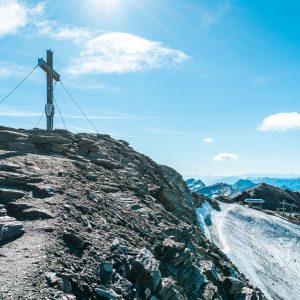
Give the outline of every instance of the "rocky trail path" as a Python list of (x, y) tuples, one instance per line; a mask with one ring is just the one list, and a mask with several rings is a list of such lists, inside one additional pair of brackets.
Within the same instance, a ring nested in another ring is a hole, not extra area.
[(45, 222), (39, 222), (32, 224), (28, 224), (24, 223), (25, 234), (18, 239), (5, 245), (0, 248), (0, 264), (1, 268), (0, 283), (0, 300), (11, 299), (11, 300), (20, 299), (37, 299), (36, 295), (39, 294), (39, 290), (37, 286), (32, 285), (33, 279), (33, 275), (39, 273), (39, 271), (43, 269), (47, 249), (52, 242), (47, 233), (41, 232), (41, 228), (46, 225)]

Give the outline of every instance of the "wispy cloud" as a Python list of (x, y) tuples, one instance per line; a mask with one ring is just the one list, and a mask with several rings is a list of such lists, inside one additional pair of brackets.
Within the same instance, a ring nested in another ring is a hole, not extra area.
[(220, 153), (213, 157), (214, 162), (215, 161), (239, 161), (239, 156), (237, 154), (227, 153)]
[[(206, 29), (218, 22), (229, 10), (231, 6), (231, 1), (229, 0), (223, 0), (225, 1), (220, 1), (212, 2), (207, 6), (201, 6), (199, 10), (200, 21), (201, 27), (202, 29)], [(216, 5), (212, 5), (211, 3), (215, 4)]]
[[(94, 116), (96, 115), (88, 115), (88, 118), (92, 120), (122, 120), (127, 121), (125, 120), (131, 121), (146, 120), (157, 119), (156, 117), (148, 116), (141, 116), (133, 115), (118, 113), (110, 112), (106, 112), (108, 113), (104, 113)], [(0, 111), (0, 116), (11, 117), (21, 117), (25, 118), (32, 117), (40, 117), (41, 113), (40, 112), (20, 111), (12, 110), (14, 111)], [(65, 119), (74, 119), (83, 120), (87, 119), (84, 116), (80, 115), (62, 114)]]
[(271, 115), (265, 118), (262, 122), (258, 127), (259, 132), (260, 131), (269, 132), (282, 132), (290, 130), (299, 130), (300, 128), (300, 113), (296, 112), (292, 112), (288, 113), (279, 113)]
[(3, 67), (0, 66), (0, 78), (4, 78), (9, 76), (11, 75), (11, 71), (7, 68)]
[(69, 40), (73, 41), (78, 42), (89, 39), (93, 36), (93, 33), (91, 29), (87, 28), (78, 27), (70, 25), (62, 25), (52, 21), (43, 21), (36, 23), (37, 31), (39, 34), (45, 36), (53, 38), (51, 39), (62, 40)]
[(123, 88), (120, 86), (115, 86), (108, 84), (104, 83), (85, 80), (84, 82), (82, 81), (80, 82), (76, 80), (74, 80), (76, 78), (72, 77), (73, 80), (68, 79), (65, 82), (66, 86), (67, 86), (70, 88), (77, 90), (83, 90), (92, 91), (90, 90), (96, 91), (94, 90), (100, 91), (104, 91), (110, 93), (117, 93), (123, 91)]
[(16, 77), (23, 76), (26, 74), (28, 74), (28, 69), (23, 66), (17, 65), (13, 63), (7, 62), (1, 62), (0, 65), (0, 79), (2, 78), (6, 78), (12, 76)]
[(43, 10), (42, 4), (39, 4), (31, 8), (25, 5), (24, 1), (10, 0), (0, 0), (0, 37), (10, 34), (16, 33), (20, 29), (31, 23), (35, 16), (41, 14)]
[(199, 137), (199, 135), (191, 132), (185, 131), (178, 131), (166, 130), (159, 128), (148, 127), (144, 129), (151, 134), (163, 135), (170, 136), (177, 136), (194, 137)]
[(203, 143), (208, 144), (214, 144), (215, 142), (216, 141), (212, 138), (208, 137), (209, 138), (205, 138), (201, 141), (203, 141)]
[(252, 78), (252, 85), (255, 86), (262, 86), (268, 83), (268, 80), (266, 76), (259, 76)]
[(7, 112), (0, 111), (0, 116), (9, 117), (20, 117), (24, 118), (31, 117), (36, 117), (41, 116), (41, 113), (36, 112), (22, 111), (5, 111)]
[(127, 33), (117, 32), (110, 32), (98, 36), (88, 40), (85, 43), (84, 48), (81, 52), (79, 57), (74, 60), (67, 70), (67, 72), (74, 75), (92, 73), (121, 73), (136, 72), (165, 67), (170, 67), (175, 66), (187, 60), (188, 56), (181, 51), (173, 49), (163, 46), (160, 42), (148, 40), (138, 36)]

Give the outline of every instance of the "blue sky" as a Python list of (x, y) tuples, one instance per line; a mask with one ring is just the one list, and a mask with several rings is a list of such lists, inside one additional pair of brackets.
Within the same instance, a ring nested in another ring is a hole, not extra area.
[[(299, 139), (300, 119), (299, 109), (300, 47), (300, 2), (285, 0), (243, 0), (214, 0), (90, 0), (34, 1), (0, 0), (0, 98), (4, 97), (37, 63), (37, 58), (45, 56), (45, 50), (52, 47), (56, 69), (62, 76), (62, 80), (101, 133), (111, 134), (115, 138), (128, 140), (132, 146), (160, 163), (172, 166), (183, 175), (232, 175), (248, 173), (300, 173)], [(44, 107), (46, 94), (45, 87), (45, 74), (38, 68), (29, 79), (0, 106), (0, 124), (8, 126), (31, 128), (36, 126)], [(58, 84), (55, 88), (55, 96), (70, 131), (94, 131), (69, 99)], [(55, 128), (63, 128), (60, 118), (56, 113)], [(39, 126), (46, 127), (44, 119)]]

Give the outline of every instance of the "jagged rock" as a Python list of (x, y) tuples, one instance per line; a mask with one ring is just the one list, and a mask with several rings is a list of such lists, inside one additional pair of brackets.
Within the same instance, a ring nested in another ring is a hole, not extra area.
[(115, 238), (117, 239), (113, 239), (115, 240), (111, 243), (110, 248), (111, 250), (115, 250), (115, 249), (119, 248), (120, 244), (120, 243), (119, 239)]
[(15, 217), (18, 218), (19, 214), (26, 209), (28, 209), (34, 207), (26, 202), (10, 202), (9, 204), (8, 202), (7, 208), (8, 212), (10, 215)]
[(160, 298), (166, 300), (180, 300), (184, 299), (180, 294), (180, 292), (175, 288), (176, 284), (175, 281), (170, 278), (163, 278), (162, 281), (162, 287), (159, 293)]
[(59, 286), (62, 291), (66, 293), (70, 293), (72, 291), (72, 287), (70, 281), (66, 278), (62, 278), (59, 282)]
[(113, 299), (111, 300), (121, 299), (121, 296), (117, 294), (112, 290), (106, 290), (98, 288), (97, 287), (95, 291), (98, 297), (98, 299)]
[(111, 283), (112, 282), (113, 270), (113, 263), (110, 261), (103, 261), (100, 266), (100, 275), (101, 281), (105, 284)]
[(105, 185), (101, 185), (99, 186), (101, 190), (107, 193), (116, 193), (120, 191), (120, 189), (116, 187)]
[(68, 144), (54, 144), (52, 145), (51, 146), (51, 151), (58, 153), (64, 153), (68, 151), (70, 147), (70, 145)]
[(57, 273), (51, 272), (46, 272), (45, 275), (47, 282), (50, 286), (54, 286), (58, 284), (59, 280), (59, 279), (56, 274)]
[(121, 168), (121, 165), (115, 162), (105, 159), (95, 159), (97, 160), (92, 160), (93, 163), (99, 166), (101, 166), (109, 170), (112, 170)]
[(232, 277), (227, 277), (223, 280), (223, 284), (226, 294), (230, 297), (236, 296), (240, 295), (244, 286), (244, 284), (239, 279)]
[(152, 253), (148, 250), (144, 248), (140, 252), (132, 264), (129, 277), (140, 285), (145, 288), (149, 288), (153, 293), (159, 285), (161, 280), (161, 274), (159, 268), (159, 263), (154, 257)]
[(8, 213), (12, 216), (16, 217), (18, 219), (32, 220), (45, 219), (50, 219), (54, 217), (50, 212), (44, 209), (40, 209), (31, 204), (30, 204), (26, 202), (10, 202), (12, 203), (8, 203), (7, 207)]
[(30, 207), (32, 208), (27, 208), (19, 212), (18, 217), (19, 219), (26, 220), (37, 220), (41, 219), (42, 220), (47, 219), (51, 219), (55, 217), (48, 211), (44, 209), (39, 209), (35, 207)]
[(11, 143), (6, 143), (6, 147), (8, 150), (15, 151), (23, 151), (23, 152), (27, 151), (31, 151), (35, 150), (35, 145), (29, 142), (9, 142)]
[(66, 230), (63, 234), (63, 238), (66, 243), (76, 248), (77, 249), (83, 249), (87, 244), (87, 242), (74, 231), (69, 229), (70, 230)]
[(33, 143), (38, 144), (65, 144), (69, 145), (71, 142), (72, 141), (68, 139), (63, 137), (58, 134), (53, 134), (49, 133), (47, 134), (43, 133), (45, 134), (38, 134), (30, 135), (28, 139)]
[(10, 172), (18, 172), (21, 168), (22, 167), (16, 164), (10, 163), (0, 163), (0, 169), (1, 171)]
[(8, 215), (7, 214), (7, 210), (5, 208), (1, 208), (0, 206), (0, 217)]
[(22, 140), (22, 141), (28, 137), (29, 136), (23, 133), (9, 130), (0, 130), (0, 141), (3, 142), (10, 142), (16, 140)]

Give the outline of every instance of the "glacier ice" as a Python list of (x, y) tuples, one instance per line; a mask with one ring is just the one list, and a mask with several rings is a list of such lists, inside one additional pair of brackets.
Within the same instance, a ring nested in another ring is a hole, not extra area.
[[(255, 286), (259, 287), (265, 294), (268, 299), (273, 300), (300, 300), (300, 226), (292, 224), (278, 217), (270, 215), (264, 213), (238, 204), (220, 204), (221, 208), (220, 212), (213, 210), (211, 213), (212, 226), (208, 226), (205, 222), (200, 225), (206, 236), (215, 242), (249, 280)], [(200, 211), (198, 208), (198, 219), (203, 219), (208, 218), (207, 214), (208, 210), (206, 205)]]

